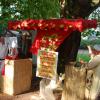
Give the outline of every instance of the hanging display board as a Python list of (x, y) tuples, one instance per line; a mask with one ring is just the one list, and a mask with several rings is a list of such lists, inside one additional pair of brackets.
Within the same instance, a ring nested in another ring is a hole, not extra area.
[(37, 62), (37, 69), (36, 76), (45, 78), (50, 79), (55, 79), (56, 78), (57, 66), (58, 56), (58, 52), (44, 50), (40, 50), (38, 51)]

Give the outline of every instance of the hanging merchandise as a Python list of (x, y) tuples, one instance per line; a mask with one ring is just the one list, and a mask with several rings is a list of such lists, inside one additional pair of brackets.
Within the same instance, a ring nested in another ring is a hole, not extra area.
[(7, 47), (16, 48), (18, 47), (17, 41), (17, 37), (5, 37), (5, 43), (9, 46)]
[(12, 59), (16, 59), (18, 55), (18, 48), (17, 37), (5, 37), (5, 43), (7, 44), (8, 48), (8, 56), (7, 57)]
[(4, 40), (4, 37), (0, 37), (0, 59), (5, 59), (6, 55), (7, 55), (8, 49), (7, 45)]
[[(22, 51), (18, 53), (21, 55), (18, 55), (22, 58), (28, 58), (32, 57), (32, 55), (30, 51), (29, 50), (30, 47), (32, 42), (31, 36), (26, 34), (22, 33), (21, 40), (22, 38), (21, 43), (21, 47), (20, 51)], [(28, 31), (27, 33), (29, 34)]]
[(0, 43), (0, 59), (5, 59), (6, 55), (7, 55), (7, 51), (8, 51), (7, 45), (3, 44)]

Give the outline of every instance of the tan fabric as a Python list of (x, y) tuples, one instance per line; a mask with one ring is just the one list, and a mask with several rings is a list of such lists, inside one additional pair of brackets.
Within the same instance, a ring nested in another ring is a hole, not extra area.
[(100, 55), (95, 56), (91, 61), (90, 59), (89, 65), (88, 63), (89, 68), (94, 68), (92, 69), (94, 73), (93, 74), (93, 78), (92, 85), (90, 91), (90, 98), (91, 100), (95, 100), (100, 92)]
[(89, 61), (88, 66), (90, 68), (94, 68), (100, 65), (100, 55), (96, 55), (94, 58)]

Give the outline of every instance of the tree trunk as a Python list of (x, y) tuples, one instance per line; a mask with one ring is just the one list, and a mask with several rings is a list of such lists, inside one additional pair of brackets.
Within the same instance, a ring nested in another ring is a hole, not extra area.
[(56, 50), (59, 52), (58, 59), (58, 69), (57, 67), (58, 71), (58, 75), (60, 73), (64, 73), (65, 71), (65, 67), (64, 66), (70, 61), (75, 61), (77, 56), (78, 49), (80, 45), (81, 37), (81, 33), (79, 31), (75, 31), (72, 33), (71, 34), (68, 38), (66, 38), (59, 48)]
[(100, 0), (58, 0), (60, 1), (61, 9), (61, 14), (60, 12), (61, 16), (61, 17), (66, 18), (85, 18), (89, 16), (96, 8), (100, 6)]
[(84, 100), (85, 96), (85, 85), (86, 81), (85, 83), (86, 77), (86, 69), (85, 68), (81, 68), (81, 69), (77, 67), (74, 67), (74, 63), (70, 63), (66, 66), (65, 71), (66, 71), (65, 75), (66, 79), (65, 77), (64, 89), (62, 95), (62, 99), (60, 100)]

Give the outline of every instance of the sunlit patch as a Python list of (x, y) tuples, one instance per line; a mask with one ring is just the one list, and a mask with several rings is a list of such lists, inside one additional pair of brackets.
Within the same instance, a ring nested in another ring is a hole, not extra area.
[(38, 95), (37, 94), (30, 97), (32, 98), (29, 99), (36, 100), (43, 100), (43, 98), (42, 98)]

